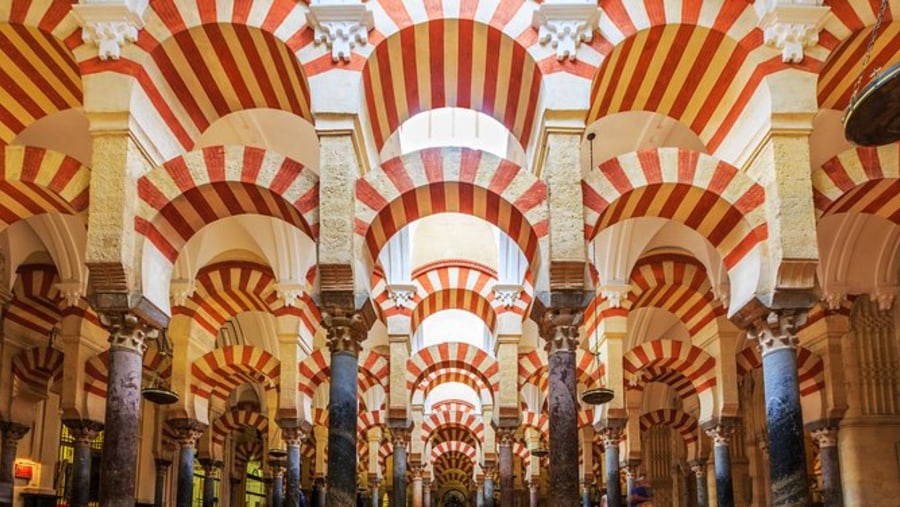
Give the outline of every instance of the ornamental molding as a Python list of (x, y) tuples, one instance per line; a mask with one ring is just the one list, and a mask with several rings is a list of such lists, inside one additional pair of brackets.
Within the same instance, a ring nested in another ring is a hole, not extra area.
[(599, 10), (595, 2), (588, 0), (545, 0), (534, 12), (531, 25), (538, 30), (538, 40), (543, 45), (551, 45), (556, 51), (558, 60), (568, 59), (575, 62), (578, 47), (584, 42), (590, 42), (593, 37), (593, 32), (598, 29), (599, 19)]
[(77, 281), (60, 282), (55, 285), (56, 289), (59, 291), (64, 303), (66, 307), (78, 306), (84, 294), (83, 288), (81, 282), (76, 280)]
[(607, 300), (608, 304), (611, 308), (621, 308), (623, 301), (626, 300), (631, 289), (630, 285), (624, 284), (607, 284), (599, 287), (599, 291), (602, 297)]
[(888, 311), (892, 308), (898, 288), (895, 286), (884, 286), (880, 287), (876, 287), (875, 291), (871, 295), (871, 299), (876, 302), (879, 309), (883, 311)]
[(81, 0), (81, 3), (72, 6), (72, 12), (77, 22), (82, 28), (82, 39), (85, 43), (92, 44), (98, 47), (98, 55), (101, 60), (118, 60), (121, 56), (122, 47), (126, 44), (136, 42), (138, 38), (138, 33), (144, 27), (143, 16), (148, 4), (148, 0)]
[(320, 0), (310, 5), (307, 17), (309, 24), (314, 27), (314, 40), (316, 44), (325, 44), (331, 50), (333, 63), (342, 60), (349, 62), (351, 58), (351, 52), (356, 46), (365, 47), (368, 43), (368, 32), (374, 28), (374, 18), (370, 9), (360, 1), (354, 0)]
[(782, 60), (786, 63), (800, 63), (804, 58), (804, 48), (818, 45), (819, 34), (826, 22), (830, 13), (830, 7), (823, 5), (824, 0), (756, 0), (754, 6), (759, 18), (758, 26), (763, 30), (765, 45), (782, 50)]
[(503, 307), (507, 309), (511, 308), (521, 299), (521, 295), (523, 290), (523, 286), (518, 284), (495, 284), (493, 287), (494, 297), (497, 302)]
[(400, 308), (411, 308), (417, 289), (415, 285), (409, 284), (389, 284), (387, 287), (388, 295), (389, 299), (393, 302), (395, 307)]
[(193, 295), (196, 289), (195, 280), (183, 279), (172, 280), (170, 284), (170, 297), (174, 306), (185, 306), (192, 295)]
[(829, 310), (837, 310), (841, 308), (842, 304), (846, 302), (848, 292), (846, 287), (832, 287), (825, 291), (822, 298)]
[(285, 282), (283, 283), (276, 283), (274, 286), (277, 296), (286, 307), (297, 307), (299, 302), (307, 292), (305, 284), (294, 282)]

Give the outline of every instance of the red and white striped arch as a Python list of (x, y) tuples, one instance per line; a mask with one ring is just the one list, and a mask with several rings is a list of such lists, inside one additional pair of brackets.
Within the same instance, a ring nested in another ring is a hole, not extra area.
[(248, 345), (236, 345), (214, 349), (192, 363), (191, 368), (192, 383), (191, 387), (192, 393), (201, 398), (208, 399), (212, 397), (226, 400), (231, 391), (245, 383), (258, 384), (267, 389), (273, 389), (278, 387), (280, 368), (280, 361), (263, 349)]
[(462, 453), (474, 462), (477, 456), (477, 449), (473, 446), (467, 443), (458, 441), (445, 441), (433, 447), (431, 453), (431, 462), (433, 463), (437, 462), (438, 458), (445, 453), (456, 452)]
[(13, 298), (3, 315), (5, 319), (39, 335), (48, 336), (61, 319), (61, 311), (62, 297), (56, 286), (58, 280), (56, 268), (52, 265), (42, 264), (25, 264), (18, 267), (16, 272), (17, 276), (13, 288)]
[(643, 391), (646, 385), (653, 382), (665, 384), (671, 387), (682, 400), (686, 400), (693, 396), (698, 394), (695, 387), (690, 379), (680, 372), (667, 367), (657, 366), (649, 366), (641, 370), (636, 384), (627, 386), (627, 390)]
[[(87, 360), (85, 364), (85, 380), (84, 389), (87, 394), (96, 396), (105, 399), (107, 390), (109, 359), (108, 349), (96, 355)], [(143, 372), (145, 376), (159, 377), (165, 379), (170, 378), (172, 371), (171, 358), (163, 354), (155, 347), (150, 347), (145, 353), (143, 359)]]
[(547, 434), (549, 430), (549, 419), (547, 414), (527, 411), (523, 411), (521, 426), (533, 428), (543, 434)]
[[(320, 348), (313, 352), (298, 364), (300, 380), (298, 388), (301, 393), (312, 399), (317, 388), (324, 383), (330, 382), (330, 352), (325, 348)], [(387, 387), (386, 380), (389, 376), (390, 368), (387, 356), (368, 350), (359, 354), (358, 392), (361, 396), (372, 387), (376, 385)]]
[(430, 442), (432, 446), (436, 446), (444, 442), (458, 441), (466, 443), (474, 447), (481, 447), (482, 440), (478, 440), (474, 433), (469, 429), (459, 425), (445, 425), (434, 429), (430, 434), (426, 442)]
[(0, 150), (0, 231), (20, 220), (36, 215), (53, 212), (75, 215), (87, 210), (89, 199), (90, 170), (76, 160), (61, 153), (44, 148), (15, 146), (3, 146)]
[(242, 440), (235, 445), (234, 452), (234, 458), (237, 465), (242, 468), (249, 462), (262, 460), (263, 449), (261, 441), (258, 439), (254, 439), (250, 440)]
[(423, 442), (428, 442), (431, 438), (432, 434), (441, 428), (450, 427), (462, 428), (474, 435), (476, 441), (481, 442), (484, 440), (484, 423), (482, 418), (474, 414), (467, 412), (443, 410), (442, 411), (434, 412), (427, 416), (422, 423), (422, 438)]
[(435, 402), (431, 405), (432, 412), (453, 411), (474, 414), (476, 411), (476, 407), (471, 403), (467, 401), (458, 399), (448, 399)]
[(429, 294), (415, 305), (412, 313), (411, 332), (415, 333), (421, 323), (430, 316), (442, 311), (454, 309), (467, 311), (480, 319), (492, 332), (496, 329), (497, 316), (496, 312), (490, 301), (477, 292), (467, 289), (451, 289), (437, 291)]
[(546, 185), (528, 171), (509, 161), (481, 151), (464, 148), (445, 147), (427, 149), (390, 159), (358, 181), (356, 190), (357, 204), (355, 223), (356, 232), (363, 240), (370, 261), (377, 258), (382, 248), (393, 235), (407, 225), (421, 218), (438, 213), (453, 212), (467, 214), (483, 219), (504, 231), (517, 243), (534, 269), (541, 242), (548, 233), (548, 212), (546, 204)]
[(716, 385), (715, 366), (715, 359), (703, 350), (690, 344), (674, 340), (664, 340), (660, 339), (644, 343), (628, 351), (623, 358), (623, 363), (626, 385), (638, 386), (641, 380), (640, 376), (645, 369), (653, 367), (669, 370), (680, 373), (690, 381), (694, 390), (700, 395)]
[[(364, 410), (366, 411), (359, 411), (357, 428), (360, 435), (364, 437), (368, 430), (377, 427), (383, 426), (385, 423), (382, 416), (383, 412), (380, 410)], [(362, 442), (365, 443), (366, 438), (361, 438)]]
[(490, 386), (486, 384), (481, 376), (469, 369), (446, 366), (429, 371), (429, 373), (420, 376), (411, 394), (413, 404), (424, 403), (431, 391), (442, 384), (453, 382), (462, 384), (472, 389), (482, 404), (492, 403), (492, 391)]
[(474, 470), (474, 460), (470, 459), (464, 452), (454, 450), (445, 452), (438, 456), (437, 460), (433, 462), (433, 473), (436, 481), (440, 483), (449, 482), (460, 481), (465, 484), (471, 481)]
[(82, 81), (75, 59), (70, 50), (74, 41), (80, 42), (80, 37), (74, 37), (79, 27), (68, 15), (72, 3), (61, 0), (36, 2), (25, 0), (9, 0), (0, 5), (0, 95), (3, 99), (0, 103), (0, 145), (10, 144), (19, 133), (39, 119), (59, 111), (82, 107), (83, 102)]
[(522, 44), (496, 28), (466, 19), (441, 19), (406, 27), (377, 44), (362, 70), (363, 93), (376, 147), (380, 150), (388, 138), (408, 119), (420, 112), (446, 107), (457, 107), (475, 110), (493, 117), (505, 126), (519, 141), (522, 146), (527, 146), (536, 122), (541, 93), (542, 71)]
[[(804, 397), (821, 392), (825, 388), (824, 363), (820, 356), (801, 346), (797, 348), (797, 370), (800, 394)], [(762, 360), (757, 346), (750, 346), (743, 349), (737, 356), (737, 372), (740, 377), (755, 369), (762, 367)]]
[(465, 343), (449, 342), (420, 349), (408, 360), (406, 371), (407, 389), (411, 392), (415, 392), (416, 385), (432, 373), (448, 368), (453, 368), (470, 372), (478, 378), (482, 387), (478, 390), (490, 389), (490, 400), (499, 389), (499, 363), (486, 352), (477, 347)]
[(64, 356), (62, 352), (49, 347), (34, 347), (21, 352), (12, 359), (12, 371), (14, 378), (40, 392), (46, 392), (52, 385), (61, 380), (63, 372), (63, 366)]
[(279, 218), (297, 227), (311, 238), (318, 238), (318, 176), (300, 163), (276, 153), (258, 148), (234, 146), (225, 147), (219, 146), (195, 151), (174, 159), (151, 171), (138, 181), (138, 210), (135, 219), (135, 229), (150, 241), (169, 263), (174, 264), (179, 252), (187, 241), (204, 226), (226, 217), (244, 214), (256, 214)]
[(663, 309), (675, 315), (683, 322), (692, 337), (710, 325), (714, 325), (716, 319), (726, 315), (726, 311), (713, 293), (709, 278), (703, 265), (691, 257), (675, 254), (659, 254), (646, 257), (638, 261), (630, 277), (632, 289), (629, 293), (627, 302), (624, 306), (628, 309), (651, 307)]
[(521, 459), (525, 468), (530, 467), (531, 455), (530, 451), (525, 443), (521, 441), (515, 441), (512, 446), (513, 454)]
[(268, 418), (265, 416), (255, 411), (238, 409), (234, 409), (223, 414), (213, 422), (211, 428), (213, 441), (217, 443), (222, 444), (230, 433), (241, 428), (248, 427), (256, 429), (260, 435), (266, 435), (268, 430)]
[(582, 181), (585, 211), (585, 235), (590, 241), (603, 229), (626, 219), (640, 217), (659, 217), (677, 221), (705, 236), (720, 254), (727, 269), (731, 270), (755, 247), (768, 237), (764, 206), (765, 196), (764, 188), (734, 167), (705, 154), (678, 148), (660, 148), (629, 153), (603, 162)]
[(660, 409), (642, 414), (639, 421), (641, 432), (645, 431), (654, 426), (668, 426), (680, 433), (686, 443), (692, 443), (698, 439), (698, 424), (696, 419), (690, 415), (680, 410), (670, 409)]
[(896, 197), (900, 192), (900, 143), (876, 147), (859, 147), (848, 150), (830, 159), (812, 174), (814, 201), (818, 218), (828, 215), (842, 213), (862, 213), (876, 215), (891, 221), (896, 224), (900, 224), (900, 203)]

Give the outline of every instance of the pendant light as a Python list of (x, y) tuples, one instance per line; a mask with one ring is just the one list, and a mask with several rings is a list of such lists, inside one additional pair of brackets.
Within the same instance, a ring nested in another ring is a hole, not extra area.
[[(159, 405), (169, 405), (177, 402), (180, 398), (178, 394), (172, 390), (168, 383), (157, 371), (153, 371), (151, 383), (148, 387), (142, 389), (141, 394), (149, 402)], [(171, 359), (172, 355), (171, 348), (168, 343), (166, 330), (162, 329), (159, 334), (157, 345), (158, 349), (162, 356)]]
[[(614, 398), (614, 391), (604, 386), (598, 378), (598, 386), (584, 390), (581, 397), (582, 401), (587, 404), (599, 406), (608, 403)], [(593, 315), (594, 335), (593, 340), (589, 341), (588, 345), (589, 351), (593, 356), (593, 363), (594, 371), (599, 372), (601, 367), (600, 363), (599, 338), (597, 328), (597, 322), (598, 314), (597, 309), (598, 305), (594, 304), (592, 309)], [(593, 138), (596, 136), (592, 133), (587, 136), (591, 144), (591, 164), (593, 167)], [(592, 265), (596, 266), (596, 251), (591, 247)], [(595, 348), (591, 351), (593, 342)]]

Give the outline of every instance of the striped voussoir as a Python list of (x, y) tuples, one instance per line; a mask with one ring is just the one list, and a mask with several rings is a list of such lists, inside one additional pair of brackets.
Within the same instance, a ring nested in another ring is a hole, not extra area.
[(437, 460), (442, 454), (450, 452), (460, 452), (469, 458), (469, 459), (474, 461), (477, 455), (477, 448), (465, 442), (457, 441), (445, 441), (432, 447), (431, 454), (431, 463), (436, 462)]
[(900, 143), (893, 144), (877, 147), (859, 147), (850, 149), (830, 159), (812, 174), (813, 191), (816, 213), (820, 218), (829, 215), (843, 213), (864, 213), (881, 217), (900, 225), (900, 203), (896, 197), (900, 192)]
[(678, 317), (687, 328), (690, 335), (694, 336), (717, 319), (725, 316), (726, 311), (713, 293), (707, 272), (702, 264), (692, 257), (678, 254), (659, 254), (646, 257), (639, 260), (630, 277), (631, 289), (624, 305), (629, 310), (645, 307), (659, 308), (667, 311)]
[(680, 148), (665, 147), (652, 150), (633, 152), (613, 158), (599, 164), (598, 171), (591, 171), (582, 182), (585, 211), (585, 235), (590, 241), (602, 230), (624, 220), (639, 217), (656, 217), (674, 220), (702, 234), (719, 252), (727, 269), (731, 270), (755, 247), (768, 237), (764, 205), (765, 192), (763, 187), (730, 165), (705, 154)]
[[(300, 393), (311, 399), (313, 399), (316, 389), (321, 385), (330, 381), (330, 351), (326, 348), (320, 348), (311, 353), (298, 364), (299, 374), (299, 383), (298, 388)], [(370, 350), (360, 352), (358, 360), (359, 369), (358, 374), (358, 391), (360, 398), (372, 387), (376, 385), (386, 387), (386, 379), (389, 375), (390, 367), (387, 359), (384, 355)]]
[(5, 319), (26, 329), (45, 336), (49, 335), (61, 320), (61, 311), (62, 297), (56, 286), (58, 282), (57, 271), (54, 266), (45, 264), (26, 264), (18, 267), (16, 272), (17, 276), (13, 288), (13, 298), (4, 314)]
[(58, 350), (48, 347), (34, 347), (18, 353), (12, 360), (12, 371), (14, 378), (39, 392), (46, 392), (52, 385), (61, 380), (63, 372), (64, 354)]
[(316, 239), (318, 235), (318, 176), (300, 163), (276, 153), (259, 148), (239, 146), (216, 146), (194, 151), (172, 160), (144, 175), (138, 182), (139, 203), (135, 223), (136, 231), (145, 237), (173, 264), (185, 243), (204, 226), (223, 218), (245, 214), (257, 214), (281, 219), (297, 227), (311, 238)]
[(499, 29), (467, 19), (441, 19), (406, 27), (377, 44), (362, 69), (363, 92), (376, 146), (379, 150), (404, 121), (420, 112), (447, 107), (459, 107), (483, 112), (501, 122), (524, 146), (528, 144), (536, 120), (543, 76), (540, 68), (524, 47)]
[(475, 374), (479, 381), (477, 392), (484, 399), (493, 399), (493, 394), (499, 391), (499, 363), (486, 352), (475, 346), (458, 342), (449, 342), (420, 349), (407, 361), (406, 378), (407, 389), (411, 392), (415, 392), (419, 382), (430, 374), (446, 368), (453, 368), (466, 371)]
[(476, 414), (476, 409), (475, 405), (467, 401), (459, 399), (445, 399), (432, 403), (431, 408), (432, 412), (439, 412), (446, 411), (467, 413), (472, 414)]
[(87, 209), (89, 201), (90, 170), (73, 158), (49, 149), (26, 146), (4, 146), (0, 151), (0, 231), (22, 219), (45, 213), (80, 214)]
[(613, 306), (610, 300), (603, 296), (602, 291), (598, 291), (586, 308), (583, 314), (583, 325), (582, 327), (584, 335), (593, 337), (597, 331), (597, 328), (602, 324), (605, 319), (628, 318), (628, 310), (622, 306)]
[[(417, 303), (412, 312), (411, 332), (415, 333), (421, 323), (430, 316), (445, 310), (462, 310), (471, 313), (484, 322), (485, 326), (493, 332), (496, 326), (497, 316), (496, 312), (490, 301), (477, 292), (467, 289), (455, 289), (451, 288), (433, 292)], [(448, 339), (454, 339), (450, 335)]]
[(370, 429), (383, 426), (385, 423), (381, 406), (376, 409), (364, 410), (359, 411), (357, 428), (363, 442), (366, 442), (365, 434)]
[(447, 147), (426, 149), (388, 160), (357, 182), (355, 232), (363, 238), (369, 258), (374, 260), (388, 240), (405, 226), (419, 219), (434, 214), (448, 212), (461, 213), (481, 218), (506, 232), (519, 246), (533, 266), (539, 249), (539, 241), (548, 233), (548, 212), (546, 204), (546, 185), (529, 172), (512, 162), (481, 151), (465, 148)]
[(641, 370), (636, 384), (627, 386), (628, 390), (633, 390), (642, 391), (646, 385), (652, 382), (665, 384), (671, 387), (680, 398), (684, 401), (697, 394), (696, 389), (690, 379), (680, 372), (667, 367), (655, 366), (649, 366)]
[(420, 376), (412, 393), (411, 392), (413, 403), (424, 402), (433, 389), (445, 383), (458, 383), (469, 387), (478, 397), (481, 402), (490, 404), (493, 401), (491, 389), (487, 386), (479, 374), (469, 369), (458, 367), (445, 366), (440, 368), (432, 369), (426, 374)]
[[(18, 19), (0, 20), (0, 95), (5, 99), (0, 101), (0, 144), (10, 144), (18, 134), (38, 120), (57, 112), (81, 107), (83, 101), (82, 82), (80, 73), (72, 53), (61, 38), (71, 30), (69, 26), (59, 26), (61, 20), (68, 12), (70, 4), (58, 2), (56, 6), (44, 12), (28, 12), (28, 7), (21, 2), (13, 2), (22, 10), (12, 9), (10, 13), (22, 17)], [(33, 2), (38, 5), (47, 2)]]
[(526, 468), (530, 466), (531, 458), (531, 453), (526, 444), (522, 440), (518, 440), (513, 443), (512, 448), (513, 454), (521, 459), (523, 463), (523, 467)]
[(234, 456), (235, 462), (241, 466), (245, 466), (248, 462), (255, 461), (261, 461), (263, 456), (263, 449), (262, 442), (258, 438), (250, 439), (241, 440), (234, 445)]
[(641, 431), (647, 431), (650, 427), (657, 426), (668, 426), (680, 433), (686, 443), (692, 443), (698, 439), (698, 422), (693, 416), (681, 410), (673, 409), (660, 409), (642, 414), (639, 421)]
[(248, 345), (236, 345), (214, 349), (193, 362), (191, 366), (192, 383), (191, 387), (192, 393), (201, 398), (208, 399), (213, 396), (224, 400), (238, 386), (245, 383), (259, 384), (266, 389), (274, 389), (278, 387), (280, 368), (279, 360), (263, 349)]
[(469, 457), (465, 452), (458, 450), (452, 450), (438, 456), (433, 463), (433, 472), (436, 479), (440, 482), (445, 482), (453, 480), (457, 480), (461, 477), (465, 477), (466, 481), (471, 480), (474, 469), (475, 460)]
[(549, 419), (547, 414), (528, 411), (523, 411), (522, 416), (521, 426), (527, 428), (532, 428), (545, 435), (549, 430)]
[[(105, 399), (107, 390), (109, 359), (109, 350), (96, 354), (85, 362), (85, 381), (84, 388), (86, 393)], [(172, 365), (170, 357), (162, 353), (155, 347), (149, 347), (143, 357), (143, 372), (145, 376), (159, 377), (163, 379), (170, 378), (172, 371)]]
[[(860, 69), (860, 63), (866, 53), (874, 26), (863, 26), (863, 22), (859, 18), (853, 19), (856, 14), (847, 13), (848, 20), (852, 20), (853, 30), (847, 38), (842, 41), (838, 40), (835, 49), (819, 74), (817, 89), (818, 104), (820, 108), (842, 110), (848, 107), (857, 78), (860, 74), (871, 77), (878, 69), (885, 69), (900, 61), (900, 22), (885, 22), (878, 33), (865, 69)], [(831, 5), (834, 14), (848, 10), (849, 5)], [(849, 4), (852, 2), (833, 2), (837, 4)], [(871, 25), (875, 24), (868, 21), (864, 24)]]
[(459, 411), (442, 410), (438, 412), (434, 412), (426, 416), (422, 424), (422, 429), (421, 433), (423, 442), (428, 442), (435, 436), (437, 431), (443, 428), (454, 428), (461, 429), (471, 434), (477, 442), (483, 442), (485, 428), (484, 423), (478, 415), (469, 412)]
[[(808, 396), (822, 391), (825, 385), (824, 370), (824, 362), (819, 355), (802, 346), (797, 346), (797, 370), (799, 385), (800, 396)], [(762, 359), (757, 346), (751, 345), (740, 351), (737, 356), (737, 372), (739, 376), (743, 376), (758, 368), (762, 368)]]
[(212, 423), (211, 430), (213, 441), (217, 443), (222, 444), (233, 431), (247, 427), (257, 430), (260, 435), (266, 435), (268, 430), (268, 417), (256, 411), (237, 409), (233, 409), (224, 413)]
[(628, 351), (623, 358), (625, 381), (627, 386), (641, 386), (641, 377), (645, 369), (654, 367), (663, 371), (677, 372), (688, 380), (693, 390), (698, 394), (714, 387), (716, 383), (715, 368), (715, 359), (703, 350), (690, 344), (674, 340), (659, 339), (644, 343)]

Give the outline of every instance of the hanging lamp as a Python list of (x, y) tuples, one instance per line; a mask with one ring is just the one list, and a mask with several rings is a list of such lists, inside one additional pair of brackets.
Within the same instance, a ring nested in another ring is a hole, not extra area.
[[(159, 405), (169, 405), (177, 402), (181, 398), (169, 385), (157, 371), (153, 371), (150, 385), (142, 389), (141, 393), (143, 398), (152, 403)], [(171, 349), (168, 342), (166, 330), (161, 329), (157, 342), (157, 347), (162, 355), (171, 359), (172, 355)]]
[(862, 146), (874, 146), (890, 144), (900, 140), (900, 61), (877, 75), (862, 90), (860, 87), (878, 35), (883, 24), (888, 5), (888, 0), (882, 0), (878, 16), (872, 31), (850, 101), (843, 120), (845, 136), (849, 141)]

